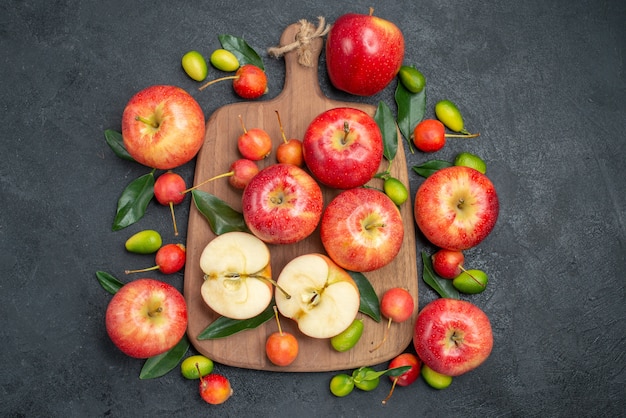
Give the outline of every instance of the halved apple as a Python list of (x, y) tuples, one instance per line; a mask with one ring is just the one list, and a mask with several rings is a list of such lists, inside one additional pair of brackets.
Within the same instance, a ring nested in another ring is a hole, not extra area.
[[(360, 304), (360, 295), (357, 285), (348, 273), (336, 264), (327, 256), (315, 253), (311, 253), (296, 257), (285, 265), (277, 280), (277, 285), (285, 291), (275, 291), (275, 301), (278, 309), (282, 315), (297, 322), (299, 330), (305, 335), (315, 338), (330, 338), (342, 332), (352, 323), (358, 312)], [(290, 294), (290, 298), (285, 297), (285, 293)]]
[(206, 304), (218, 314), (234, 319), (248, 319), (260, 314), (270, 303), (272, 299), (273, 287), (271, 280), (270, 252), (265, 243), (253, 235), (245, 232), (228, 232), (214, 238), (204, 249), (200, 258), (200, 266), (205, 275), (201, 290), (202, 297)]

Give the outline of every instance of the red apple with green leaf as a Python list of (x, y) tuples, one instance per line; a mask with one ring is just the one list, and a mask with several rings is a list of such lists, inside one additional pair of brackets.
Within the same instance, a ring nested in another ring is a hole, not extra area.
[(349, 13), (341, 16), (335, 21), (327, 36), (326, 47), (326, 61), (328, 74), (331, 82), (337, 89), (359, 96), (371, 96), (383, 90), (394, 78), (398, 74), (404, 58), (405, 44), (403, 34), (395, 24), (387, 20), (373, 15), (373, 9), (370, 7), (370, 14)]
[(129, 356), (137, 358), (149, 358), (163, 353), (174, 347), (185, 334), (187, 326), (187, 307), (183, 295), (172, 285), (157, 280), (144, 278), (135, 280), (122, 286), (113, 297), (109, 303), (106, 312), (105, 320), (107, 332), (113, 343), (123, 352)]
[(383, 141), (381, 132), (375, 120), (370, 115), (359, 109), (348, 107), (338, 107), (323, 112), (311, 121), (304, 135), (302, 145), (304, 161), (314, 177), (326, 186), (339, 189), (348, 189), (361, 186), (368, 182), (377, 172), (383, 156)]
[(474, 369), (483, 363), (490, 355), (493, 345), (493, 336), (490, 322), (486, 314), (478, 307), (469, 301), (447, 298), (438, 298), (427, 304), (418, 315), (414, 330), (413, 342), (418, 356), (431, 369), (446, 376), (458, 376)]
[(183, 165), (193, 159), (200, 149), (204, 141), (205, 131), (205, 117), (199, 104), (189, 93), (179, 87), (167, 85), (154, 85), (138, 92), (130, 99), (125, 108), (122, 117), (122, 134), (124, 145), (129, 154), (139, 163), (152, 168), (167, 170)]
[(444, 249), (460, 251), (476, 246), (486, 238), (495, 226), (499, 212), (499, 202), (495, 187), (488, 177), (476, 170), (465, 166), (453, 166), (440, 169), (431, 175), (421, 184), (416, 193), (414, 208), (414, 214), (417, 225), (426, 238), (433, 244)]

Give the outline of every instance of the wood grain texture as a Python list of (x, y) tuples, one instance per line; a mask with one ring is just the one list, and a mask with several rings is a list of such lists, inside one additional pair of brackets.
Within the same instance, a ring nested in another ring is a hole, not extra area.
[[(200, 341), (196, 337), (218, 317), (203, 301), (199, 291), (204, 279), (199, 264), (200, 255), (206, 244), (215, 237), (203, 215), (192, 205), (188, 222), (187, 256), (184, 281), (184, 295), (188, 305), (189, 315), (188, 335), (193, 346), (201, 353), (221, 364), (244, 368), (275, 371), (308, 372), (343, 370), (384, 362), (404, 351), (411, 342), (413, 325), (417, 314), (418, 284), (414, 222), (410, 201), (401, 207), (405, 230), (404, 241), (401, 251), (392, 263), (376, 271), (365, 274), (380, 297), (389, 287), (406, 287), (415, 298), (415, 308), (411, 319), (403, 323), (392, 325), (386, 342), (374, 352), (369, 351), (382, 340), (387, 325), (384, 319), (378, 323), (359, 313), (365, 324), (363, 336), (354, 348), (344, 353), (334, 352), (328, 340), (314, 339), (303, 335), (298, 331), (296, 322), (281, 317), (282, 330), (293, 333), (298, 338), (300, 351), (298, 357), (289, 367), (276, 367), (265, 356), (265, 342), (268, 335), (277, 330), (276, 320), (272, 320), (253, 330), (249, 330), (221, 339)], [(243, 117), (247, 128), (259, 127), (265, 129), (273, 139), (275, 148), (282, 140), (276, 114), (279, 112), (287, 136), (301, 139), (311, 120), (325, 110), (343, 106), (356, 107), (374, 116), (376, 108), (371, 105), (331, 100), (322, 93), (318, 83), (318, 61), (324, 41), (320, 37), (311, 43), (314, 60), (313, 67), (304, 67), (298, 64), (296, 51), (285, 54), (286, 75), (283, 91), (273, 100), (239, 102), (219, 108), (208, 118), (205, 142), (197, 158), (194, 184), (228, 171), (231, 162), (240, 157), (237, 148), (237, 138), (242, 132), (239, 115)], [(290, 245), (270, 245), (273, 278), (277, 278), (284, 265), (296, 256), (313, 252), (324, 252), (317, 230), (313, 235), (301, 242)], [(225, 178), (205, 184), (201, 189), (227, 202), (236, 210), (241, 210), (241, 191), (232, 188)], [(401, 138), (397, 154), (390, 173), (408, 185), (408, 172)], [(301, 25), (293, 23), (281, 35), (280, 46), (294, 41)], [(326, 204), (340, 191), (322, 187)], [(275, 163), (275, 154), (258, 163), (260, 168)], [(369, 185), (382, 188), (382, 179), (373, 179)], [(380, 172), (387, 169), (389, 163), (383, 159)]]

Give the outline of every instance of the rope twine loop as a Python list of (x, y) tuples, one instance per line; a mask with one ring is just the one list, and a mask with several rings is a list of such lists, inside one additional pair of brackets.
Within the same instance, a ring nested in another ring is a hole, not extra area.
[(280, 57), (287, 53), (297, 49), (298, 63), (307, 67), (312, 67), (311, 55), (312, 56), (310, 44), (312, 40), (325, 36), (330, 31), (330, 25), (325, 24), (325, 18), (321, 16), (318, 19), (318, 26), (316, 27), (305, 19), (299, 20), (300, 28), (295, 37), (295, 41), (281, 47), (274, 47), (268, 48), (268, 54), (276, 58)]

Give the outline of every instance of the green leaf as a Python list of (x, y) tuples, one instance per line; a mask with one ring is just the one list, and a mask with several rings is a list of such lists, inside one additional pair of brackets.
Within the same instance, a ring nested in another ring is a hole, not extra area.
[(247, 232), (249, 231), (244, 221), (243, 214), (235, 210), (224, 201), (209, 193), (199, 190), (192, 190), (192, 197), (196, 207), (207, 220), (212, 231), (217, 235), (227, 232), (238, 231)]
[(188, 350), (190, 345), (189, 341), (186, 335), (184, 335), (175, 347), (164, 353), (147, 359), (141, 369), (139, 378), (143, 380), (157, 378), (166, 374), (177, 366)]
[(223, 48), (229, 51), (235, 55), (241, 65), (250, 64), (254, 65), (264, 70), (264, 64), (260, 56), (253, 48), (249, 46), (247, 42), (241, 38), (231, 35), (223, 34), (218, 36), (220, 42)]
[(116, 215), (112, 227), (113, 231), (121, 230), (136, 222), (144, 216), (147, 207), (154, 194), (154, 169), (153, 171), (134, 180), (124, 189), (118, 201)]
[(198, 340), (203, 340), (223, 338), (248, 329), (252, 329), (256, 328), (274, 317), (273, 305), (271, 304), (264, 311), (255, 317), (244, 320), (233, 319), (222, 316), (218, 318), (214, 321), (198, 335)]
[(115, 294), (124, 284), (116, 278), (110, 274), (106, 272), (102, 271), (97, 271), (96, 276), (101, 286), (107, 291), (112, 294)]
[(389, 376), (396, 377), (401, 375), (411, 369), (412, 366), (402, 366), (394, 368), (393, 368), (386, 370), (384, 374), (385, 374)]
[(136, 161), (128, 152), (125, 147), (123, 141), (122, 134), (114, 130), (108, 129), (105, 132), (105, 140), (109, 146), (117, 156), (123, 159), (130, 161)]
[(382, 134), (383, 142), (383, 154), (388, 161), (392, 161), (396, 156), (398, 145), (398, 130), (395, 119), (389, 106), (385, 102), (380, 101), (375, 114), (374, 118)]
[(441, 160), (430, 160), (422, 164), (412, 167), (413, 170), (419, 175), (426, 178), (428, 177), (440, 169), (452, 166), (453, 164), (447, 161)]
[(414, 153), (412, 142), (412, 135), (415, 127), (424, 117), (426, 109), (426, 91), (425, 89), (418, 93), (411, 93), (399, 82), (395, 92), (395, 99), (398, 109), (397, 122), (401, 133), (407, 141), (411, 153)]
[(459, 293), (452, 284), (452, 280), (442, 278), (435, 273), (432, 266), (432, 261), (430, 256), (425, 252), (423, 250), (421, 254), (423, 263), (423, 280), (443, 298), (448, 298), (459, 299), (460, 297)]
[(375, 320), (376, 322), (380, 322), (381, 318), (379, 299), (374, 289), (369, 281), (362, 273), (359, 272), (347, 271), (355, 282), (360, 292), (360, 304), (359, 311)]

